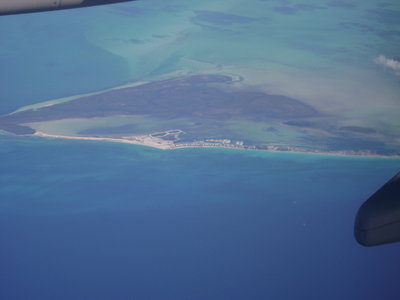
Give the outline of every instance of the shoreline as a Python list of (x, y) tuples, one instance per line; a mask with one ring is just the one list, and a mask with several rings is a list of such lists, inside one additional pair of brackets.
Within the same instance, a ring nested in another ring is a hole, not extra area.
[(97, 91), (90, 92), (68, 96), (50, 100), (40, 102), (33, 104), (28, 105), (21, 107), (16, 110), (8, 114), (11, 115), (28, 110), (36, 110), (42, 108), (51, 106), (66, 102), (69, 102), (81, 98), (100, 94), (116, 90), (127, 88), (134, 87), (142, 85), (149, 83), (149, 81), (136, 81), (134, 82), (128, 82), (124, 84), (109, 88)]
[(385, 155), (362, 153), (353, 152), (347, 153), (344, 151), (309, 151), (293, 147), (292, 150), (289, 146), (287, 150), (280, 149), (274, 146), (269, 146), (265, 148), (258, 148), (254, 146), (249, 146), (230, 144), (214, 144), (207, 142), (194, 142), (178, 144), (173, 141), (168, 141), (161, 138), (155, 137), (151, 134), (130, 136), (120, 138), (102, 137), (71, 136), (48, 134), (37, 130), (35, 133), (29, 136), (44, 138), (64, 139), (69, 140), (94, 141), (101, 141), (131, 144), (155, 148), (161, 150), (187, 149), (194, 148), (209, 148), (230, 149), (243, 150), (264, 151), (274, 153), (286, 153), (299, 154), (320, 155), (324, 155), (346, 157), (373, 158), (400, 159), (400, 155)]

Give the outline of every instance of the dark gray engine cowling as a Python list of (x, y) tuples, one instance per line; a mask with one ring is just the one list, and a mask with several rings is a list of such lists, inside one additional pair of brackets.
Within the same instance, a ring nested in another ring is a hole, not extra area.
[(373, 246), (396, 242), (400, 242), (400, 173), (398, 173), (367, 200), (360, 208), (357, 214), (354, 231), (356, 240), (361, 244), (365, 246)]
[(39, 12), (55, 10), (92, 6), (108, 4), (123, 2), (132, 1), (136, 0), (0, 0), (0, 15), (20, 14), (23, 13)]

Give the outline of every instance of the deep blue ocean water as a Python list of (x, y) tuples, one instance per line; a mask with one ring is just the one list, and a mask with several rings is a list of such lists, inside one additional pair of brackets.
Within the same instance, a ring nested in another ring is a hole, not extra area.
[(400, 160), (292, 154), (210, 149), (165, 151), (123, 144), (13, 138), (1, 139), (0, 152), (2, 159), (0, 171), (0, 266), (0, 299), (399, 299), (399, 244), (364, 249), (353, 238), (354, 218), (359, 205), (399, 169)]

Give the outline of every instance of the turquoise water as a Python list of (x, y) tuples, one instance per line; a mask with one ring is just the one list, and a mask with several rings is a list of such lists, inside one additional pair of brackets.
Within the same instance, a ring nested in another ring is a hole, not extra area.
[(246, 84), (254, 85), (271, 93), (281, 94), (305, 101), (323, 112), (340, 115), (345, 121), (386, 128), (399, 126), (398, 78), (393, 70), (374, 63), (374, 59), (380, 55), (390, 58), (397, 57), (399, 50), (399, 4), (395, 1), (387, 1), (385, 5), (378, 1), (355, 1), (350, 5), (332, 1), (308, 1), (306, 5), (300, 1), (254, 1), (232, 0), (219, 3), (212, 1), (171, 1), (149, 0), (108, 7), (101, 7), (77, 11), (66, 11), (33, 15), (4, 17), (0, 21), (0, 77), (2, 81), (1, 99), (8, 99), (0, 105), (1, 112), (8, 112), (21, 106), (55, 98), (103, 89), (130, 81), (143, 80), (155, 80), (166, 74), (205, 73), (222, 73), (240, 75)]
[(374, 248), (363, 248), (353, 239), (353, 225), (356, 212), (361, 203), (400, 168), (400, 160), (271, 153), (252, 151), (205, 149), (165, 151), (136, 146), (109, 143), (59, 141), (9, 138), (1, 141), (2, 163), (0, 171), (0, 233), (1, 297), (5, 299), (173, 299), (181, 298), (200, 299), (300, 299), (318, 298), (331, 299), (396, 299), (399, 292), (397, 280), (400, 274), (398, 263), (399, 245), (395, 244)]
[[(291, 205), (299, 197), (298, 193), (288, 193), (283, 187), (290, 183), (291, 188), (299, 190), (302, 199), (309, 201), (326, 190), (326, 200), (317, 200), (323, 203), (332, 197), (326, 188), (345, 185), (344, 191), (350, 194), (354, 208), (385, 180), (399, 168), (400, 161), (395, 159), (351, 158), (318, 155), (269, 153), (264, 151), (185, 149), (169, 151), (162, 151), (144, 147), (103, 142), (78, 142), (51, 140), (9, 138), (1, 141), (1, 156), (9, 159), (2, 161), (1, 180), (1, 213), (44, 215), (93, 212), (124, 211), (161, 208), (165, 206), (208, 205), (215, 202), (233, 204), (264, 202), (270, 198), (278, 197)], [(314, 180), (319, 178), (323, 181), (313, 185)], [(354, 192), (360, 193), (356, 198)]]
[(3, 17), (0, 21), (0, 76), (1, 82), (0, 97), (1, 101), (0, 112), (2, 114), (11, 112), (23, 106), (57, 98), (98, 90), (124, 83), (129, 77), (129, 69), (125, 64), (122, 58), (93, 45), (87, 42), (81, 24), (83, 16), (77, 15), (62, 12), (53, 14), (39, 14)]
[[(363, 249), (353, 238), (354, 218), (359, 205), (400, 169), (400, 160), (211, 149), (187, 149), (164, 151), (129, 145), (110, 143), (48, 140), (0, 135), (0, 298), (5, 299), (399, 299), (399, 244)], [(327, 113), (338, 114), (352, 125), (378, 125), (398, 133), (398, 78), (393, 71), (372, 62), (377, 55), (398, 56), (399, 23), (398, 2), (360, 1), (309, 1), (305, 4), (298, 1), (173, 1), (149, 0), (119, 6), (0, 18), (0, 113), (6, 113), (23, 106), (55, 98), (99, 90), (136, 80), (155, 80), (170, 72), (185, 73), (224, 73), (240, 75), (245, 81), (269, 92), (291, 96), (309, 103)]]

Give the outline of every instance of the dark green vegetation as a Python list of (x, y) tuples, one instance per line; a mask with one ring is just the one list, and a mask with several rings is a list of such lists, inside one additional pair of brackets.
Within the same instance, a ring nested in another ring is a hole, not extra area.
[(226, 121), (231, 120), (246, 120), (259, 122), (277, 119), (287, 119), (319, 116), (318, 112), (311, 107), (297, 100), (288, 97), (276, 95), (269, 95), (263, 92), (232, 88), (232, 78), (226, 76), (211, 75), (207, 76), (192, 76), (165, 80), (146, 84), (139, 86), (115, 90), (85, 97), (51, 106), (28, 110), (0, 117), (0, 129), (19, 134), (31, 134), (33, 129), (19, 124), (74, 118), (84, 118), (103, 117), (115, 115), (143, 115), (168, 120), (180, 118)]
[[(35, 129), (30, 127), (29, 123), (52, 121), (77, 118), (84, 119), (110, 117), (122, 118), (127, 123), (117, 124), (102, 122), (88, 128), (77, 128), (75, 135), (113, 137), (122, 137), (127, 135), (150, 134), (172, 129), (178, 129), (185, 132), (178, 137), (181, 142), (203, 141), (209, 139), (230, 139), (243, 142), (261, 149), (271, 145), (283, 149), (307, 149), (311, 151), (339, 151), (353, 153), (391, 155), (398, 154), (398, 144), (393, 137), (373, 128), (356, 126), (341, 126), (336, 116), (328, 116), (320, 113), (310, 106), (292, 98), (278, 95), (271, 95), (246, 87), (240, 87), (231, 77), (218, 75), (204, 75), (202, 76), (191, 76), (169, 79), (126, 88), (117, 89), (49, 106), (22, 111), (0, 117), (0, 129), (19, 135), (35, 133)], [(130, 120), (124, 118), (131, 115)]]
[(7, 119), (3, 121), (5, 122), (1, 122), (0, 127), (0, 129), (5, 131), (13, 133), (18, 135), (33, 134), (35, 133), (35, 130), (27, 126), (25, 126), (13, 123), (12, 120), (8, 121)]

